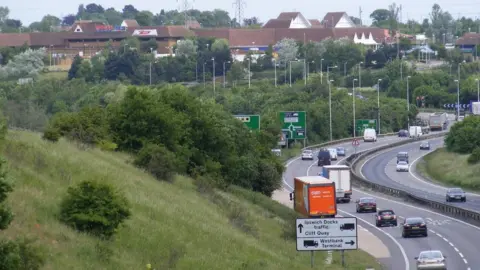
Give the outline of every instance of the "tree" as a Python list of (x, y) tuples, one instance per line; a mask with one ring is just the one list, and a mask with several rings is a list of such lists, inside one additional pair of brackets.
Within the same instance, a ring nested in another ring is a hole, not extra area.
[(4, 23), (8, 18), (10, 10), (9, 9), (7, 6), (0, 6), (0, 23)]
[(104, 13), (105, 10), (104, 9), (101, 5), (98, 5), (94, 3), (89, 3), (85, 8), (85, 12), (92, 14), (97, 13)]
[(191, 57), (195, 57), (197, 53), (197, 46), (193, 40), (187, 39), (185, 40), (179, 40), (176, 45), (176, 47), (175, 54), (179, 56)]
[(399, 28), (398, 27), (399, 17), (400, 7), (397, 6), (396, 3), (391, 3), (393, 4), (389, 5), (389, 15), (388, 19), (389, 23), (389, 27), (390, 35), (392, 36), (396, 36)]
[(142, 11), (137, 13), (136, 12), (135, 19), (141, 26), (149, 26), (153, 24), (153, 14), (149, 11)]
[(292, 61), (296, 59), (298, 51), (298, 47), (297, 43), (294, 39), (290, 39), (284, 38), (275, 44), (274, 48), (278, 51), (279, 62), (283, 64), (288, 64), (289, 61)]
[(234, 62), (231, 66), (230, 71), (228, 71), (227, 76), (229, 80), (233, 87), (236, 87), (237, 82), (245, 76), (245, 73), (244, 68), (242, 64), (238, 62)]
[(74, 14), (70, 14), (68, 15), (63, 17), (62, 21), (62, 25), (70, 26), (73, 25), (76, 19), (76, 16)]
[(361, 22), (360, 18), (354, 17), (355, 16), (350, 16), (350, 18), (355, 25), (358, 26), (362, 26), (362, 22)]
[(378, 27), (380, 22), (389, 20), (390, 18), (390, 11), (386, 9), (375, 9), (370, 15), (371, 20), (372, 18), (373, 24), (374, 25)]
[(137, 14), (139, 11), (132, 5), (125, 5), (123, 9), (122, 8), (123, 16), (126, 19), (134, 19)]
[(0, 78), (23, 78), (27, 77), (31, 78), (35, 78), (44, 67), (44, 60), (46, 53), (46, 48), (40, 48), (42, 49), (34, 50), (28, 49), (28, 50), (15, 56), (12, 61), (8, 62), (6, 66), (0, 67)]
[(70, 68), (68, 72), (68, 79), (70, 80), (77, 77), (77, 73), (80, 68), (83, 59), (78, 55), (76, 55), (73, 60)]

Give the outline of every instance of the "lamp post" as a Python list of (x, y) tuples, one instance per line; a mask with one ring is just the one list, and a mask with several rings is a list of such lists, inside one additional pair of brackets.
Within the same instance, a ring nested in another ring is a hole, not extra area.
[(346, 69), (346, 66), (348, 62), (347, 60), (345, 63), (344, 61), (344, 75), (345, 79), (347, 75)]
[(213, 75), (212, 79), (213, 89), (213, 94), (214, 100), (216, 95), (215, 83), (216, 85), (215, 81), (216, 83), (215, 68), (215, 60), (213, 56), (211, 60), (212, 61), (213, 67)]
[(333, 140), (332, 136), (333, 138), (332, 121), (332, 107), (331, 90), (331, 84), (335, 81), (333, 80), (329, 80), (329, 113), (329, 125), (330, 137), (330, 141), (334, 141)]
[(324, 59), (322, 58), (320, 61), (320, 67), (321, 65), (320, 70), (321, 80), (321, 84), (323, 84), (323, 63)]
[(358, 79), (353, 79), (352, 85), (353, 85), (352, 91), (353, 105), (353, 136), (355, 139), (356, 135), (356, 122), (355, 105), (355, 83), (357, 80)]
[(251, 87), (251, 71), (250, 73), (251, 66), (251, 62), (250, 58), (247, 59), (248, 63), (248, 83), (250, 89)]
[(277, 63), (276, 59), (273, 59), (274, 63), (274, 82), (276, 88), (277, 86)]
[(223, 88), (226, 88), (226, 63), (230, 63), (230, 61), (224, 61), (223, 64)]
[(203, 65), (203, 78), (204, 88), (206, 88), (206, 81), (205, 72), (205, 68), (206, 62), (204, 62)]
[(378, 134), (382, 133), (381, 132), (380, 111), (380, 83), (382, 80), (383, 79), (378, 79), (377, 82), (377, 101), (378, 113), (377, 111), (378, 117)]
[(327, 66), (327, 81), (329, 81), (329, 70), (335, 68), (339, 67), (335, 65), (336, 66)]
[(460, 113), (459, 97), (460, 95), (460, 81), (458, 80), (454, 80), (457, 84), (457, 121), (458, 121)]
[(477, 102), (480, 102), (480, 80), (478, 79), (476, 79), (477, 85)]
[(412, 77), (410, 76), (405, 77), (407, 78), (407, 90), (406, 88), (407, 92), (407, 124), (408, 130), (410, 130), (409, 121), (409, 110), (410, 112), (409, 107), (410, 109), (409, 103), (410, 99), (409, 92), (409, 79)]

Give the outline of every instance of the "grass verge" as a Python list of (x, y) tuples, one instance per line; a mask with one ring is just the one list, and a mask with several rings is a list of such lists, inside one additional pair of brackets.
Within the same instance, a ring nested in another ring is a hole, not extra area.
[[(127, 154), (103, 152), (97, 149), (81, 149), (77, 146), (64, 140), (54, 144), (42, 140), (40, 134), (22, 131), (10, 131), (3, 153), (9, 162), (9, 173), (15, 183), (14, 191), (8, 198), (16, 216), (10, 228), (2, 232), (6, 238), (25, 235), (38, 239), (48, 254), (46, 269), (116, 269), (145, 269), (146, 263), (151, 263), (155, 269), (273, 269), (310, 269), (309, 253), (295, 252), (295, 243), (292, 239), (295, 213), (286, 207), (262, 195), (234, 187), (222, 192), (211, 188), (205, 183), (178, 176), (173, 184), (159, 181), (142, 171), (130, 165), (130, 158)], [(123, 191), (132, 204), (132, 217), (111, 241), (101, 241), (87, 235), (78, 233), (65, 226), (57, 220), (60, 202), (68, 187), (84, 180), (97, 180), (112, 184)], [(349, 269), (364, 269), (367, 265), (382, 269), (374, 259), (361, 251), (347, 252), (347, 261), (353, 263)], [(322, 265), (327, 253), (319, 252), (315, 254), (316, 269), (342, 269), (338, 263), (328, 266)]]
[(417, 170), (426, 177), (434, 181), (450, 186), (456, 186), (464, 188), (468, 190), (480, 191), (480, 164), (470, 165), (467, 161), (469, 155), (462, 155), (446, 151), (444, 148), (440, 148), (426, 155), (417, 165)]

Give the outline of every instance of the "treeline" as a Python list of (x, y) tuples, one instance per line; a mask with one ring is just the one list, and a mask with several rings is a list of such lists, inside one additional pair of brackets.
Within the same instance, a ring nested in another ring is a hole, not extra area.
[(180, 86), (175, 86), (170, 88), (154, 89), (131, 87), (126, 91), (123, 99), (103, 107), (86, 107), (77, 112), (63, 112), (55, 115), (43, 134), (45, 138), (52, 141), (57, 141), (61, 135), (91, 145), (96, 145), (107, 150), (120, 150), (136, 154), (135, 164), (144, 168), (160, 179), (172, 181), (175, 173), (190, 175), (195, 178), (208, 178), (211, 184), (220, 187), (225, 187), (232, 184), (244, 187), (270, 196), (274, 190), (279, 189), (283, 165), (271, 152), (277, 141), (277, 136), (266, 132), (252, 133), (239, 121), (234, 118), (220, 106), (209, 100), (198, 99), (191, 95), (188, 90)]
[(449, 132), (445, 138), (445, 142), (446, 148), (449, 151), (461, 154), (469, 154), (468, 162), (471, 164), (475, 164), (480, 162), (480, 118), (477, 116), (468, 116), (462, 121), (458, 122), (450, 128)]

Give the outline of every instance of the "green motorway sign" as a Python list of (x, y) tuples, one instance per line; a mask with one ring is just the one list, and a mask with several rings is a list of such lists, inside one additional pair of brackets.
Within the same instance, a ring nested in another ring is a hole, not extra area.
[(246, 126), (251, 130), (260, 130), (260, 115), (234, 115), (234, 117), (245, 123)]
[(280, 112), (280, 120), (282, 124), (282, 131), (289, 133), (288, 139), (306, 139), (306, 111), (290, 111), (288, 112)]
[(365, 129), (369, 128), (377, 130), (377, 120), (375, 119), (357, 119), (356, 121), (356, 125), (357, 135), (361, 137)]

